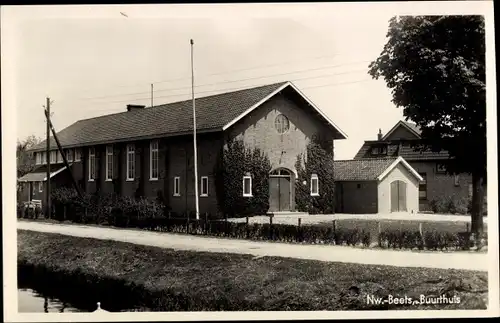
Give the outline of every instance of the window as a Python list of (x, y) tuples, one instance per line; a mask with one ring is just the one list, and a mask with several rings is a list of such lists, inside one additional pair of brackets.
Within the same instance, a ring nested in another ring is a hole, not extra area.
[(158, 140), (154, 140), (150, 142), (150, 180), (158, 180)]
[(55, 151), (58, 153), (56, 153), (57, 157), (56, 156), (57, 161), (55, 162), (59, 163), (62, 163), (63, 161), (63, 159), (60, 151), (59, 150)]
[(42, 152), (41, 155), (41, 164), (47, 164), (47, 163), (46, 156), (47, 158), (46, 152)]
[(128, 181), (132, 181), (134, 180), (135, 170), (135, 148), (133, 144), (129, 144), (128, 146), (127, 144), (127, 179)]
[(385, 146), (376, 146), (371, 148), (371, 154), (374, 155), (386, 155), (387, 153), (387, 147)]
[(180, 196), (180, 177), (174, 177), (174, 191), (173, 189), (174, 194), (172, 195), (176, 196)]
[(361, 189), (361, 184), (358, 183), (357, 185), (357, 189)]
[(208, 177), (206, 176), (202, 176), (201, 179), (201, 196), (208, 196)]
[(243, 179), (243, 196), (246, 197), (252, 197), (252, 180), (251, 176), (244, 176)]
[(56, 163), (57, 157), (57, 152), (55, 150), (51, 150), (53, 151), (50, 151), (50, 162), (51, 164)]
[(311, 185), (310, 189), (311, 193), (311, 196), (319, 196), (319, 182), (317, 174), (312, 174), (311, 179)]
[(281, 114), (277, 116), (275, 120), (275, 127), (278, 133), (283, 134), (289, 130), (289, 121), (287, 117), (282, 114)]
[(438, 163), (436, 166), (436, 172), (439, 173), (446, 173), (446, 168), (445, 164), (441, 163)]
[(454, 178), (454, 184), (455, 186), (459, 186), (460, 185), (459, 176), (460, 175), (455, 175)]
[(41, 164), (41, 153), (35, 153), (35, 162), (37, 165)]
[(468, 186), (468, 190), (469, 198), (471, 198), (473, 194), (473, 184), (469, 184)]
[(419, 174), (423, 179), (419, 184), (419, 199), (422, 200), (426, 200), (427, 198), (427, 186), (426, 177), (426, 173), (419, 173)]
[(41, 180), (39, 183), (38, 181), (39, 191), (39, 192), (43, 192), (43, 183)]
[(75, 163), (76, 161), (80, 161), (81, 159), (81, 150), (77, 148), (74, 151), (74, 159)]
[(72, 149), (68, 149), (66, 152), (66, 157), (68, 162), (72, 162), (74, 157), (74, 150)]
[(94, 181), (95, 177), (95, 171), (96, 167), (95, 162), (95, 149), (94, 147), (90, 147), (89, 150), (89, 154), (88, 158), (89, 164), (89, 181)]
[(108, 145), (107, 147), (106, 145), (106, 181), (111, 181), (113, 178), (113, 147), (112, 145)]

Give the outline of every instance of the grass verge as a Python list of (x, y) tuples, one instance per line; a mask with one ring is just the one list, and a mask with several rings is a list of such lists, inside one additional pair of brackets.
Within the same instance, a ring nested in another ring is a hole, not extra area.
[[(393, 310), (442, 309), (486, 309), (487, 299), (487, 273), (455, 270), (446, 270), (335, 263), (272, 257), (254, 258), (249, 255), (242, 255), (178, 251), (125, 243), (18, 230), (18, 265), (25, 275), (44, 275), (47, 284), (63, 286), (64, 290), (93, 293), (104, 304), (114, 304), (107, 310), (119, 310), (118, 297), (128, 301), (120, 307), (156, 311), (190, 311), (251, 310), (255, 311), (292, 310), (364, 310), (389, 309)], [(420, 295), (437, 298), (444, 295), (450, 299), (459, 297), (461, 302), (417, 305), (381, 304), (370, 304), (366, 301), (368, 296), (386, 299), (391, 296), (419, 299)], [(91, 299), (94, 309), (96, 299)]]

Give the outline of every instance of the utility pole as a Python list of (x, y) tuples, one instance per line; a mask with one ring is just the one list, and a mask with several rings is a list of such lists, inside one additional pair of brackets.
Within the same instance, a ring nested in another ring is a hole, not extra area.
[[(46, 121), (46, 161), (47, 165), (46, 172), (46, 184), (47, 182), (46, 189), (46, 213), (45, 213), (48, 218), (51, 218), (51, 202), (50, 195), (51, 191), (50, 184), (50, 123), (48, 118)], [(49, 116), (50, 116), (50, 99), (48, 96), (46, 99), (46, 110)]]
[(196, 111), (195, 106), (194, 83), (194, 74), (193, 51), (193, 47), (194, 43), (192, 38), (190, 41), (191, 47), (191, 57), (192, 91), (192, 97), (193, 119), (193, 126), (194, 148), (194, 171), (195, 191), (196, 219), (199, 220), (199, 204), (198, 183), (198, 171), (197, 156), (197, 152), (196, 123)]
[(153, 101), (154, 87), (153, 83), (151, 83), (151, 107), (153, 107)]

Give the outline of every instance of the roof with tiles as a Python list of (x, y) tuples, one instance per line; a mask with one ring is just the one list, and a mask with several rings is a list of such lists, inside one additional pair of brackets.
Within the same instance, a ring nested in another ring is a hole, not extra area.
[[(137, 139), (167, 135), (177, 135), (193, 132), (192, 107), (191, 100), (181, 101), (147, 108), (137, 109), (78, 121), (57, 133), (60, 144), (64, 147), (73, 147), (119, 141), (124, 141), (128, 139)], [(281, 82), (268, 85), (203, 97), (196, 98), (197, 131), (217, 131), (230, 122), (288, 82)], [(44, 141), (30, 150), (34, 151), (45, 149), (47, 143)], [(51, 148), (57, 148), (55, 141), (51, 136), (50, 143)]]
[(335, 181), (372, 181), (377, 179), (397, 158), (373, 158), (371, 159), (349, 160), (340, 160), (334, 161), (334, 177)]

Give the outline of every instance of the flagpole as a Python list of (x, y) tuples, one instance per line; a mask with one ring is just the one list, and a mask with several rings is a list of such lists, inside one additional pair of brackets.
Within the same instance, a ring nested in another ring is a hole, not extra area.
[(193, 47), (194, 43), (192, 38), (190, 41), (191, 47), (191, 63), (192, 85), (192, 98), (193, 120), (193, 126), (194, 148), (194, 171), (195, 193), (196, 217), (197, 220), (199, 220), (199, 204), (198, 183), (198, 174), (197, 151), (197, 142), (196, 127), (197, 129), (196, 120), (195, 98), (194, 93), (194, 74), (193, 51)]

